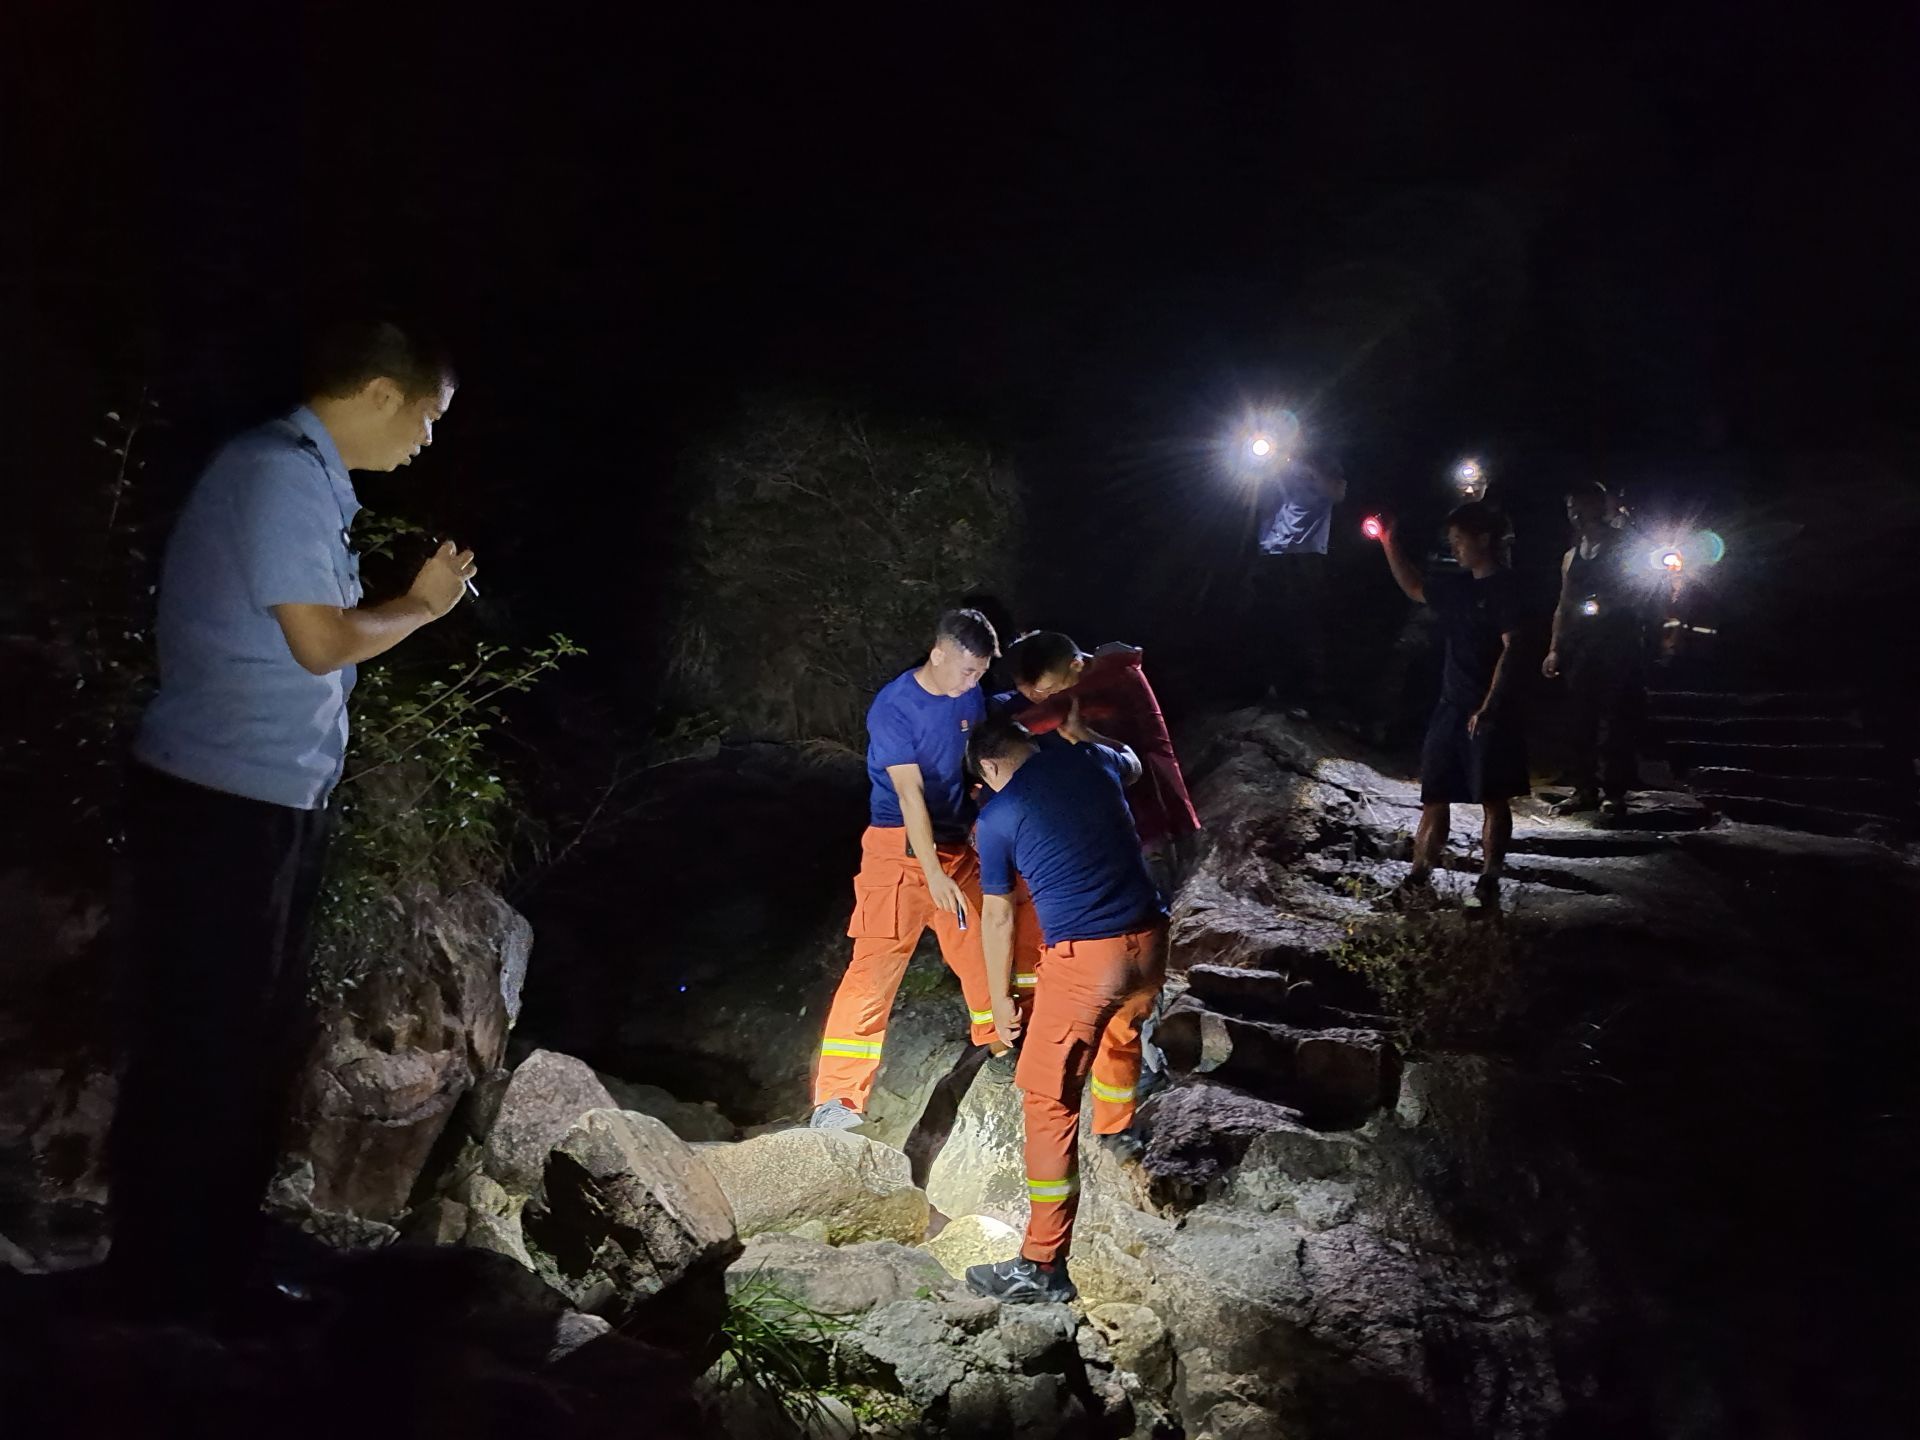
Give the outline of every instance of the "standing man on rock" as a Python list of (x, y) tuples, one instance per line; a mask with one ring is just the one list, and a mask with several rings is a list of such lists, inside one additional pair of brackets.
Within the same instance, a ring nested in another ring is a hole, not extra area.
[(274, 1165), (292, 1091), (310, 1039), (306, 940), (326, 842), (328, 798), (342, 773), (355, 668), (453, 609), (476, 570), (473, 553), (444, 542), (398, 599), (365, 606), (348, 532), (359, 505), (348, 472), (404, 467), (428, 445), (454, 394), (454, 375), (443, 354), (388, 323), (340, 327), (312, 355), (304, 405), (227, 443), (201, 474), (171, 534), (161, 576), (156, 630), (161, 683), (135, 741), (129, 814), (130, 913), (126, 916), (130, 1031), (110, 1143), (113, 1220), (112, 1272), (138, 1310), (208, 1313), (244, 1296), (261, 1237), (259, 1206)]
[(1420, 762), (1421, 808), (1410, 874), (1390, 898), (1397, 908), (1426, 908), (1438, 902), (1430, 879), (1446, 848), (1451, 803), (1474, 803), (1483, 807), (1483, 870), (1466, 905), (1474, 909), (1497, 908), (1504, 855), (1512, 833), (1511, 798), (1529, 793), (1529, 780), (1514, 655), (1520, 638), (1522, 608), (1515, 578), (1501, 560), (1507, 524), (1502, 514), (1482, 500), (1457, 506), (1446, 518), (1445, 534), (1460, 571), (1452, 574), (1424, 574), (1401, 549), (1396, 528), (1383, 525), (1381, 539), (1392, 575), (1406, 596), (1435, 610), (1445, 642), (1442, 691), (1427, 731)]
[(891, 681), (878, 692), (867, 714), (870, 823), (862, 838), (862, 863), (854, 882), (854, 908), (848, 931), (854, 952), (828, 1013), (815, 1082), (812, 1128), (849, 1129), (861, 1122), (880, 1065), (889, 1015), (901, 981), (924, 929), (933, 925), (944, 958), (960, 982), (969, 1010), (973, 1043), (996, 1043), (978, 927), (980, 866), (970, 836), (974, 815), (966, 764), (968, 738), (986, 718), (986, 697), (979, 684), (999, 648), (991, 623), (978, 610), (960, 609), (941, 614), (928, 660)]
[(1259, 516), (1254, 582), (1260, 652), (1266, 666), (1266, 682), (1279, 699), (1316, 706), (1325, 701), (1330, 681), (1330, 581), (1328, 552), (1333, 508), (1347, 495), (1347, 480), (1337, 460), (1326, 456), (1282, 461), (1283, 469), (1269, 483), (1271, 492)]
[(1576, 787), (1574, 794), (1553, 807), (1555, 816), (1598, 810), (1597, 823), (1605, 828), (1626, 818), (1628, 791), (1637, 779), (1637, 745), (1646, 698), (1642, 629), (1642, 603), (1630, 584), (1623, 555), (1621, 517), (1615, 498), (1599, 482), (1589, 482), (1568, 492), (1565, 502), (1575, 541), (1563, 559), (1561, 585), (1542, 673), (1551, 680), (1564, 677), (1570, 714), (1571, 765)]
[(994, 1021), (1000, 1037), (1010, 1045), (1022, 1029), (1012, 991), (1015, 894), (1018, 879), (1027, 882), (1044, 937), (1036, 994), (1014, 1078), (1024, 1096), (1025, 1152), (1030, 1218), (1019, 1257), (967, 1269), (968, 1285), (978, 1294), (1012, 1303), (1065, 1302), (1077, 1296), (1066, 1267), (1078, 1197), (1077, 1144), (1084, 1089), (1091, 1078), (1095, 1134), (1124, 1149), (1133, 1123), (1142, 1057), (1140, 1033), (1165, 979), (1167, 915), (1142, 856), (1124, 789), (1141, 776), (1141, 762), (1129, 748), (1086, 729), (1075, 705), (1058, 731), (1068, 743), (1042, 746), (1017, 721), (996, 716), (978, 729), (970, 744), (971, 763), (996, 796), (984, 809), (978, 830), (986, 965)]

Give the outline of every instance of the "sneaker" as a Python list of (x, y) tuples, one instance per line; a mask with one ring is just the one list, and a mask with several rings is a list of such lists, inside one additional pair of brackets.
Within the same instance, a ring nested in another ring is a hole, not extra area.
[(968, 1287), (976, 1294), (1010, 1304), (1068, 1303), (1076, 1299), (1078, 1293), (1069, 1276), (1064, 1259), (1047, 1266), (1020, 1256), (1004, 1261), (967, 1267), (966, 1276)]
[(1492, 910), (1497, 911), (1500, 907), (1500, 889), (1498, 877), (1483, 874), (1478, 878), (1472, 891), (1463, 901), (1464, 908), (1475, 910)]
[(1609, 828), (1624, 823), (1628, 815), (1628, 807), (1625, 800), (1617, 799), (1609, 799), (1600, 805), (1598, 812), (1593, 823), (1599, 828)]
[(1596, 810), (1601, 808), (1600, 800), (1597, 792), (1582, 789), (1551, 806), (1549, 813), (1557, 817), (1564, 817)]
[(863, 1114), (840, 1100), (832, 1100), (817, 1106), (813, 1112), (808, 1123), (810, 1129), (842, 1131), (851, 1129), (865, 1122)]

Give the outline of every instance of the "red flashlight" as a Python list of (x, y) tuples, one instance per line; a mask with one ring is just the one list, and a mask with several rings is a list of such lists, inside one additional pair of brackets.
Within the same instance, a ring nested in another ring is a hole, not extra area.
[(1381, 540), (1386, 530), (1383, 521), (1379, 515), (1372, 515), (1365, 518), (1362, 523), (1362, 533), (1368, 538), (1374, 540)]

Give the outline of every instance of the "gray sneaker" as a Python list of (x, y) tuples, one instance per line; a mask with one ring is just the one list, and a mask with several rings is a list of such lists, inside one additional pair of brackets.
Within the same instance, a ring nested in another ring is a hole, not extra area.
[(1077, 1298), (1078, 1292), (1067, 1272), (1066, 1262), (1062, 1260), (1045, 1267), (1021, 1256), (1001, 1262), (971, 1266), (966, 1271), (966, 1284), (976, 1294), (1010, 1304), (1067, 1303)]
[(850, 1130), (864, 1122), (864, 1115), (840, 1100), (832, 1100), (815, 1107), (808, 1124), (808, 1128), (839, 1131)]

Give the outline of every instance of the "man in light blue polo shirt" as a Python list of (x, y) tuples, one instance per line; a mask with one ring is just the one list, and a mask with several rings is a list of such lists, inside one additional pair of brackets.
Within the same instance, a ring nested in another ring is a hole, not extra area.
[(111, 1142), (114, 1269), (136, 1307), (186, 1312), (218, 1308), (243, 1293), (258, 1246), (260, 1200), (271, 1175), (290, 1094), (309, 1040), (306, 937), (325, 847), (327, 798), (341, 777), (355, 667), (453, 609), (476, 570), (472, 553), (443, 543), (399, 599), (365, 606), (348, 532), (359, 506), (348, 472), (397, 469), (420, 453), (451, 402), (455, 379), (443, 356), (389, 324), (344, 326), (321, 341), (310, 369), (307, 404), (226, 444), (206, 467), (175, 525), (163, 564), (156, 624), (161, 686), (138, 732), (130, 788), (129, 1036)]

